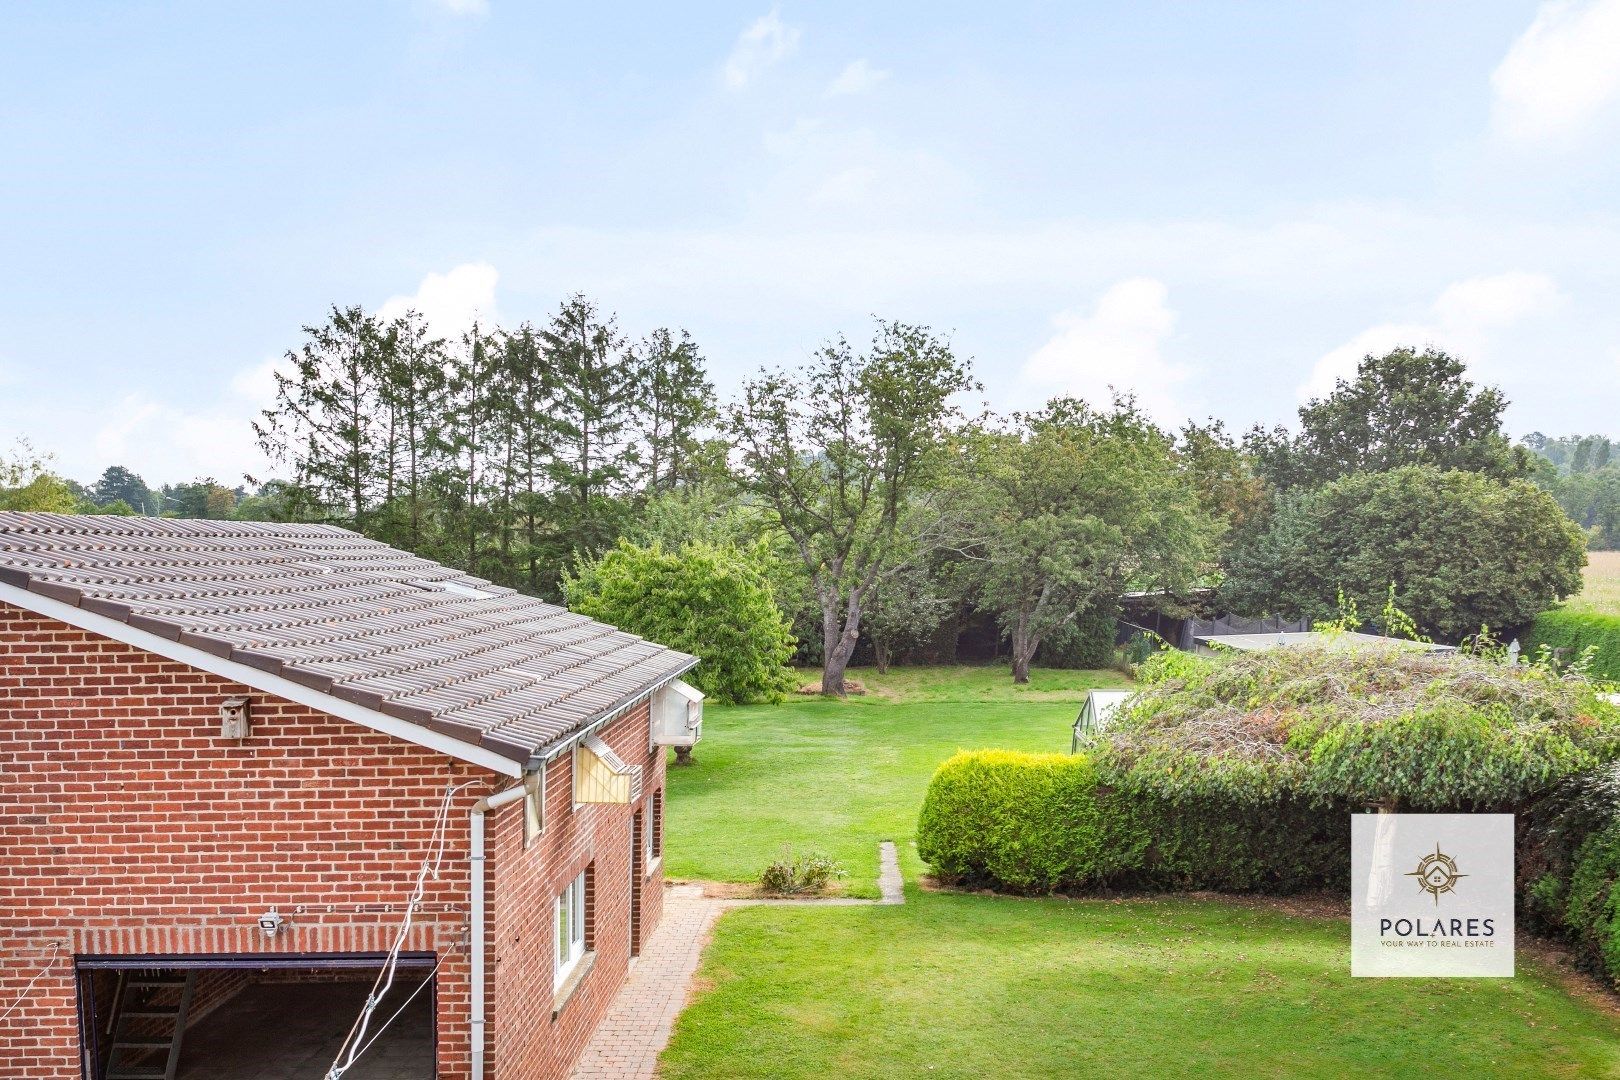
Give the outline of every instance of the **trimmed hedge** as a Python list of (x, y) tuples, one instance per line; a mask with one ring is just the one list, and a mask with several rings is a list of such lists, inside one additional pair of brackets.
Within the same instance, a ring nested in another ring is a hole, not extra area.
[(1118, 887), (1290, 892), (1308, 888), (1345, 885), (1343, 852), (1348, 841), (1348, 813), (1325, 814), (1300, 800), (1280, 799), (1263, 806), (1206, 799), (1164, 799), (1148, 791), (1107, 785), (1091, 757), (987, 750), (959, 753), (941, 766), (930, 783), (919, 820), (918, 851), (940, 879), (953, 884), (990, 885), (1025, 893)]
[(1601, 679), (1620, 680), (1620, 616), (1576, 612), (1561, 609), (1544, 612), (1537, 617), (1527, 637), (1524, 653), (1533, 658), (1541, 646), (1566, 650), (1569, 661), (1577, 660), (1588, 647), (1595, 647), (1591, 675)]

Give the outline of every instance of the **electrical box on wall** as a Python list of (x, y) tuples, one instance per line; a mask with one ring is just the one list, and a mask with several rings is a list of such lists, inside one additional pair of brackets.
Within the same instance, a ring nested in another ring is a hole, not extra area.
[(246, 739), (250, 733), (249, 699), (245, 697), (234, 697), (223, 700), (220, 707), (221, 738), (239, 740)]

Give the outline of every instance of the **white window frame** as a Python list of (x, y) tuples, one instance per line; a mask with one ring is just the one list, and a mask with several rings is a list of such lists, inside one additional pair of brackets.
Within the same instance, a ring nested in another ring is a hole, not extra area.
[(553, 920), (555, 940), (554, 955), (554, 990), (560, 989), (579, 964), (585, 954), (585, 928), (586, 872), (582, 871), (555, 899)]

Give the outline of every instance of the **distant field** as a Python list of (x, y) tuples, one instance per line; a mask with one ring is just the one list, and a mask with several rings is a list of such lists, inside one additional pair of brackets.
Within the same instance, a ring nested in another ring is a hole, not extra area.
[(1597, 551), (1589, 553), (1589, 563), (1584, 572), (1584, 587), (1582, 593), (1568, 601), (1566, 607), (1570, 610), (1615, 615), (1620, 615), (1620, 551)]

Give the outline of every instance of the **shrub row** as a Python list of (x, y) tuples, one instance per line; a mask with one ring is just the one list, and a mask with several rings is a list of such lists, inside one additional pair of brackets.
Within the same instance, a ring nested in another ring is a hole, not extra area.
[[(1162, 799), (1146, 789), (1109, 785), (1099, 764), (1090, 757), (988, 750), (959, 753), (940, 766), (927, 791), (919, 822), (918, 851), (943, 883), (973, 887), (988, 886), (1026, 894), (1118, 888), (1183, 889), (1279, 893), (1318, 888), (1347, 891), (1350, 806), (1330, 807), (1287, 799), (1260, 805), (1198, 798)], [(1620, 988), (1620, 798), (1620, 767), (1577, 780), (1561, 797), (1525, 816), (1519, 847), (1523, 909), (1531, 924), (1567, 938), (1585, 967)]]
[(1620, 987), (1620, 765), (1610, 765), (1564, 784), (1525, 815), (1518, 847), (1524, 911), (1535, 926), (1567, 936), (1584, 965)]
[(1560, 610), (1551, 610), (1538, 615), (1527, 637), (1526, 652), (1532, 656), (1543, 646), (1565, 651), (1570, 660), (1578, 659), (1588, 647), (1595, 647), (1590, 673), (1597, 678), (1620, 681), (1620, 616), (1616, 616)]
[(939, 768), (925, 796), (918, 831), (918, 851), (944, 882), (992, 886), (1027, 893), (1118, 887), (1290, 892), (1308, 888), (1344, 886), (1348, 815), (1328, 814), (1295, 799), (1240, 803), (1208, 798), (1162, 798), (1147, 789), (1109, 786), (1091, 757), (986, 750), (959, 753)]
[(1521, 823), (1518, 860), (1522, 901), (1532, 920), (1567, 936), (1591, 968), (1620, 977), (1620, 711), (1580, 674), (1465, 655), (1442, 656), (1389, 645), (1370, 649), (1335, 640), (1321, 647), (1202, 657), (1166, 651), (1141, 665), (1138, 691), (1101, 732), (1072, 757), (988, 751), (958, 755), (939, 769), (924, 800), (918, 849), (944, 881), (1037, 892), (1121, 887), (1281, 892), (1310, 888), (1347, 888), (1350, 815), (1372, 805), (1407, 812), (1513, 812)]

